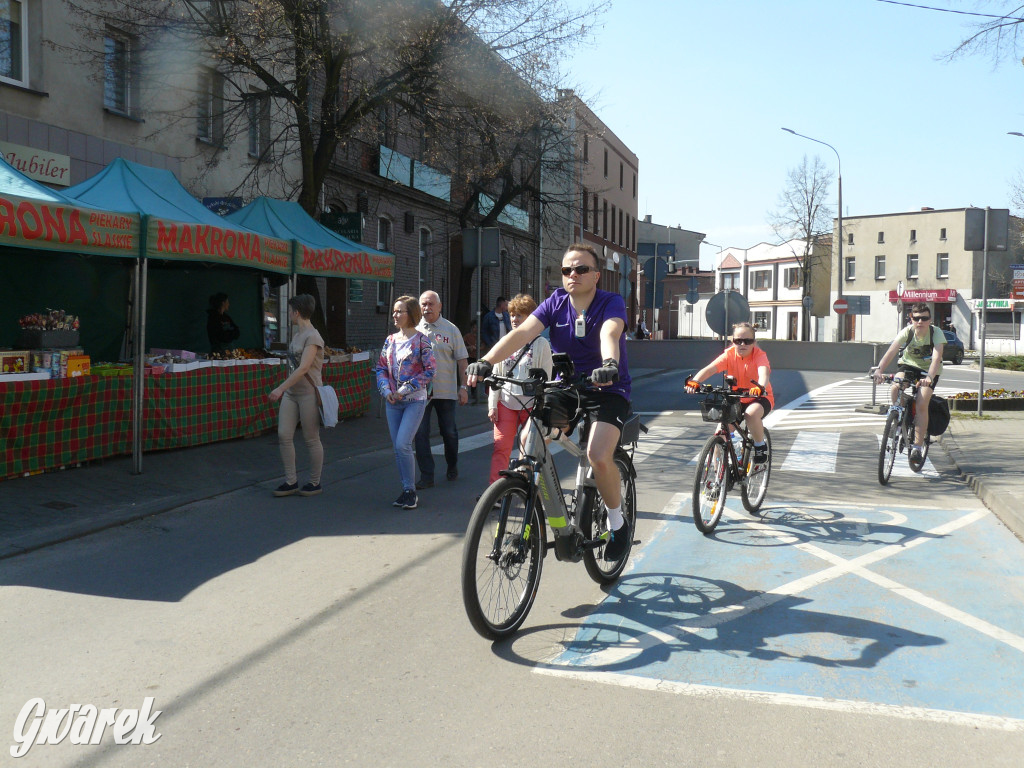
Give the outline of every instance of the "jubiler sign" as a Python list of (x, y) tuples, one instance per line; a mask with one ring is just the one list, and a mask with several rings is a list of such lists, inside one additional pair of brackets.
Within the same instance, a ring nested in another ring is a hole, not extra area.
[(30, 178), (58, 186), (70, 186), (71, 156), (57, 154), (15, 144), (0, 141), (0, 152), (11, 166)]

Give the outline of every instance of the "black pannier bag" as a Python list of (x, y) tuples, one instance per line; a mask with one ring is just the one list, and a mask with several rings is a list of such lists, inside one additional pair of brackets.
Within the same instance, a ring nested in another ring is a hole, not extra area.
[(948, 427), (950, 419), (950, 411), (948, 403), (944, 397), (933, 395), (929, 403), (928, 418), (929, 418), (928, 429), (929, 436), (936, 437), (942, 435)]

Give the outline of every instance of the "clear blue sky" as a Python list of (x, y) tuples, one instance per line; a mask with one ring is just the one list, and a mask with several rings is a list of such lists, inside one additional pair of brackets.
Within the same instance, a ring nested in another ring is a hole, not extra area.
[[(569, 61), (570, 76), (593, 109), (639, 157), (639, 217), (651, 213), (654, 222), (706, 233), (709, 241), (729, 248), (777, 241), (766, 219), (776, 207), (789, 170), (816, 154), (834, 170), (837, 156), (828, 148), (781, 131), (783, 126), (832, 144), (842, 160), (844, 216), (968, 206), (1010, 208), (1010, 185), (1024, 166), (1024, 138), (1006, 135), (1008, 131), (1024, 131), (1024, 65), (1010, 60), (996, 68), (989, 57), (976, 55), (947, 63), (939, 59), (970, 32), (971, 17), (862, 0), (613, 0), (593, 43)], [(922, 5), (992, 12), (1003, 5), (943, 0), (919, 0)], [(708, 266), (718, 249), (703, 247), (702, 262)], [(836, 208), (836, 188), (833, 182), (830, 204)]]

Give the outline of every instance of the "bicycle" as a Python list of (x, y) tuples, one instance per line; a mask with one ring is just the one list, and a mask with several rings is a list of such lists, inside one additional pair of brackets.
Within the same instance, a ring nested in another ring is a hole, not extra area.
[[(890, 406), (883, 434), (878, 463), (878, 480), (883, 487), (888, 483), (897, 453), (907, 452), (909, 466), (914, 473), (920, 472), (926, 460), (932, 437), (926, 433), (919, 462), (915, 460), (913, 451), (909, 449), (914, 445), (916, 412), (916, 398), (919, 387), (918, 379), (906, 374), (900, 379), (901, 385), (896, 404)], [(883, 381), (891, 383), (897, 380), (892, 374), (883, 376)]]
[[(764, 428), (764, 436), (767, 446), (767, 459), (762, 463), (753, 463), (754, 444), (744, 420), (744, 405), (740, 399), (748, 394), (748, 390), (734, 389), (728, 381), (725, 386), (702, 385), (696, 392), (707, 395), (701, 405), (703, 421), (719, 424), (716, 431), (705, 443), (699, 455), (692, 496), (693, 516), (697, 528), (706, 535), (712, 533), (719, 522), (724, 511), (727, 494), (735, 484), (739, 484), (743, 506), (752, 514), (758, 511), (765, 497), (770, 480), (773, 454), (769, 429)], [(740, 455), (736, 453), (730, 430), (740, 435)]]
[[(591, 419), (581, 410), (568, 415), (552, 393), (561, 392), (570, 401), (586, 386), (586, 381), (571, 382), (571, 365), (566, 356), (555, 354), (555, 370), (562, 374), (549, 382), (541, 369), (533, 369), (529, 379), (518, 379), (492, 374), (485, 381), (493, 386), (515, 384), (534, 397), (534, 405), (517, 438), (522, 456), (511, 459), (507, 470), (481, 494), (469, 521), (464, 545), (461, 576), (463, 600), (470, 623), (480, 635), (497, 641), (518, 631), (532, 607), (538, 591), (545, 554), (553, 548), (557, 560), (576, 563), (582, 560), (590, 577), (599, 584), (613, 583), (623, 572), (635, 539), (631, 539), (619, 561), (607, 562), (602, 558), (608, 536), (607, 509), (596, 487), (586, 451)], [(613, 459), (619, 471), (623, 514), (636, 536), (636, 474), (632, 457), (641, 430), (647, 431), (634, 413), (626, 421)], [(556, 441), (578, 460), (574, 489), (563, 491), (545, 436), (557, 434)], [(568, 438), (578, 423), (580, 427), (579, 444)], [(545, 524), (552, 529), (553, 539), (547, 540)]]

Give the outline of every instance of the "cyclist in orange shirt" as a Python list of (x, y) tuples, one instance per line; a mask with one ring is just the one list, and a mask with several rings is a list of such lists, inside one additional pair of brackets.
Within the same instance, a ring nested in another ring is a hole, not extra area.
[(763, 419), (774, 407), (774, 397), (770, 381), (771, 367), (766, 353), (756, 343), (753, 325), (747, 322), (734, 324), (732, 331), (732, 346), (685, 383), (686, 391), (691, 394), (697, 391), (701, 382), (716, 372), (723, 372), (734, 379), (734, 389), (749, 389), (749, 397), (742, 398), (745, 408), (745, 417), (754, 445), (754, 462), (763, 463), (767, 458), (767, 447), (764, 434)]

